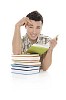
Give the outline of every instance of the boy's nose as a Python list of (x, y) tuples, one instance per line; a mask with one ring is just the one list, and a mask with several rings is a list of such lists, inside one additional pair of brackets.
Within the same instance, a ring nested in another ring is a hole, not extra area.
[(36, 33), (36, 29), (33, 29), (33, 33)]

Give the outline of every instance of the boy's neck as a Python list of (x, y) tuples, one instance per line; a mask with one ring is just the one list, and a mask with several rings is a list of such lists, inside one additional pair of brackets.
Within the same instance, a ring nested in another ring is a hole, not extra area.
[(31, 44), (33, 44), (37, 42), (37, 38), (36, 40), (31, 40), (29, 37), (29, 42), (30, 40)]

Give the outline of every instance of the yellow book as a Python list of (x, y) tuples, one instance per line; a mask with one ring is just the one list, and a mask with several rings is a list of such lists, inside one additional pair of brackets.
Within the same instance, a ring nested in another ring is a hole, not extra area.
[(50, 46), (49, 42), (43, 45), (39, 44), (33, 44), (27, 51), (27, 53), (30, 53), (35, 54), (36, 53), (40, 55), (44, 54), (49, 48)]

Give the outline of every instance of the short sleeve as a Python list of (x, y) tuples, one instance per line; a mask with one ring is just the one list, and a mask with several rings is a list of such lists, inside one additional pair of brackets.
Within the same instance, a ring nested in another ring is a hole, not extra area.
[(41, 35), (38, 37), (37, 43), (41, 44), (45, 44), (49, 42), (51, 38), (48, 36), (44, 36), (43, 34), (39, 34)]

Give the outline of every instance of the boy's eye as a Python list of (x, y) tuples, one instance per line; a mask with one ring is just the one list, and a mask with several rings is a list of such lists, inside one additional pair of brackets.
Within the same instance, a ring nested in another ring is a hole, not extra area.
[(40, 27), (36, 28), (39, 29), (40, 29)]
[(37, 28), (38, 29), (40, 29), (39, 25)]
[(34, 28), (31, 26), (29, 26), (29, 28)]

